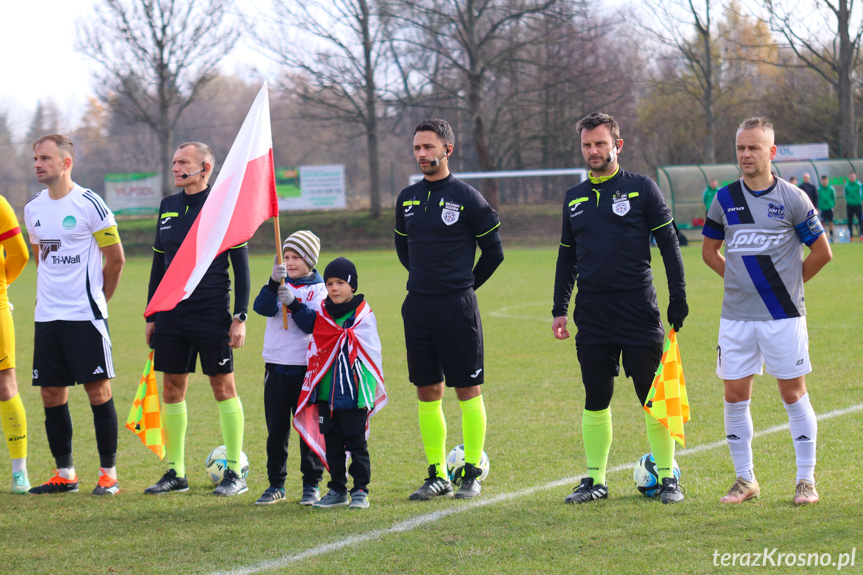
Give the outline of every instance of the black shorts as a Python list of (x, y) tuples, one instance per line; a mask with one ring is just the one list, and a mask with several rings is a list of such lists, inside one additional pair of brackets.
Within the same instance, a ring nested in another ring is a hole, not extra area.
[(654, 290), (652, 288), (643, 294), (621, 299), (596, 299), (577, 295), (573, 318), (577, 330), (575, 339), (583, 382), (603, 381), (618, 375), (620, 358), (622, 353), (624, 369), (627, 377), (632, 377), (639, 393), (645, 382), (649, 388), (661, 358), (664, 332)]
[(821, 211), (820, 215), (823, 222), (834, 222), (834, 212), (832, 208), (830, 209), (826, 209)]
[(232, 317), (226, 303), (225, 307), (218, 305), (207, 307), (200, 306), (196, 309), (175, 310), (157, 313), (152, 343), (154, 350), (154, 369), (164, 373), (179, 374), (194, 373), (198, 355), (204, 375), (211, 376), (233, 372), (233, 358), (229, 334)]
[(66, 387), (114, 378), (114, 372), (110, 339), (106, 319), (96, 320), (35, 322), (33, 366), (32, 384), (36, 386), (55, 387)]
[(410, 381), (417, 387), (432, 385), (444, 381), (448, 387), (464, 388), (483, 384), (484, 379), (483, 360), (484, 362), (482, 325), (476, 295), (472, 289), (466, 293), (452, 296), (425, 296), (408, 293), (402, 307), (409, 376)]

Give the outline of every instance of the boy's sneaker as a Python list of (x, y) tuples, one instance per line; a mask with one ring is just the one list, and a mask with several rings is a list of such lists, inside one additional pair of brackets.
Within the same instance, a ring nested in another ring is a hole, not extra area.
[(299, 502), (299, 505), (310, 506), (320, 500), (320, 493), (317, 487), (311, 485), (307, 485), (303, 487), (303, 491), (302, 496)]
[(222, 480), (214, 490), (213, 495), (226, 497), (238, 495), (247, 492), (248, 489), (244, 479), (240, 477), (238, 473), (231, 469), (226, 469)]
[(117, 480), (106, 474), (100, 474), (98, 484), (91, 494), (96, 496), (113, 495), (119, 491), (119, 485)]
[(270, 486), (265, 491), (255, 502), (255, 505), (270, 505), (285, 500), (285, 490), (281, 488)]
[(684, 500), (684, 495), (682, 490), (676, 477), (668, 477), (662, 479), (662, 485), (658, 491), (658, 497), (663, 504), (676, 503), (680, 502)]
[(349, 505), (348, 494), (342, 494), (330, 489), (328, 493), (322, 498), (312, 504), (312, 507), (319, 508), (328, 508), (345, 506)]
[(28, 493), (30, 494), (37, 495), (59, 493), (72, 493), (78, 491), (78, 480), (77, 476), (72, 479), (65, 479), (58, 474), (45, 483), (39, 486), (31, 488)]
[(438, 477), (436, 473), (436, 465), (431, 465), (428, 469), (429, 476), (425, 481), (422, 486), (409, 496), (409, 500), (430, 500), (436, 497), (449, 497), (453, 496), (453, 490), (451, 482), (449, 480)]
[(348, 508), (355, 509), (365, 509), (369, 507), (368, 492), (362, 489), (358, 489), (351, 493), (351, 500)]
[(802, 479), (797, 483), (795, 496), (793, 500), (796, 505), (803, 505), (815, 503), (820, 499), (813, 483), (805, 479)]
[(12, 488), (11, 492), (14, 494), (27, 494), (31, 487), (26, 470), (12, 473)]
[(465, 499), (478, 496), (481, 492), (481, 486), (479, 478), (482, 474), (482, 470), (467, 462), (464, 467), (461, 485), (454, 497), (457, 499)]
[(608, 499), (608, 489), (606, 485), (600, 484), (594, 484), (593, 478), (589, 477), (584, 477), (581, 481), (578, 487), (569, 495), (565, 499), (565, 503), (570, 504), (579, 504), (602, 499)]
[(751, 482), (738, 477), (733, 485), (725, 496), (720, 499), (721, 503), (737, 504), (749, 499), (756, 498), (760, 495), (760, 488), (757, 481), (754, 478)]
[(171, 492), (185, 492), (189, 490), (189, 485), (186, 477), (178, 477), (175, 469), (169, 469), (156, 484), (145, 489), (144, 494), (160, 495)]

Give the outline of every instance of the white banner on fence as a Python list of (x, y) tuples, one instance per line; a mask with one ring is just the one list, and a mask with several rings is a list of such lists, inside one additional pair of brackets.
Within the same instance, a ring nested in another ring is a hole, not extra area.
[(161, 179), (159, 173), (131, 173), (127, 174), (105, 174), (105, 197), (108, 207), (117, 215), (157, 214), (162, 197), (161, 190)]
[(811, 143), (807, 144), (785, 145), (778, 145), (775, 161), (825, 160), (829, 158), (829, 147), (827, 143)]
[(345, 185), (345, 172), (344, 165), (322, 165), (318, 166), (299, 166), (299, 181), (300, 195), (296, 197), (279, 197), (279, 211), (335, 209), (342, 209), (346, 208)]

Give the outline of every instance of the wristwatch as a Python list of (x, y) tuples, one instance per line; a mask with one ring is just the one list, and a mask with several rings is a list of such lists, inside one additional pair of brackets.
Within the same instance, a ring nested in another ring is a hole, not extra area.
[(247, 313), (243, 312), (241, 312), (233, 315), (233, 319), (237, 320), (243, 323), (247, 321)]

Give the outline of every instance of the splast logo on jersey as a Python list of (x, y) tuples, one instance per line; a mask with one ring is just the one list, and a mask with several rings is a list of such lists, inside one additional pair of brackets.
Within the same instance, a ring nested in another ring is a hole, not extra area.
[(619, 216), (625, 216), (630, 210), (631, 205), (627, 195), (619, 191), (615, 191), (612, 198), (612, 206), (613, 212)]
[(760, 252), (765, 250), (772, 245), (778, 245), (786, 236), (788, 232), (778, 232), (773, 230), (753, 229), (736, 230), (733, 237), (727, 244), (727, 251), (744, 252)]

